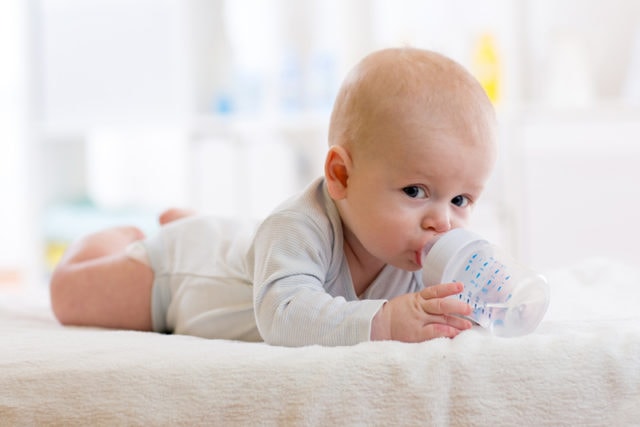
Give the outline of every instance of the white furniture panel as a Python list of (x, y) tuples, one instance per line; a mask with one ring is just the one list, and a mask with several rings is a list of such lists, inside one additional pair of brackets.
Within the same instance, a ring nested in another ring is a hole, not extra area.
[(521, 251), (525, 259), (539, 268), (557, 267), (589, 257), (605, 256), (636, 264), (640, 258), (640, 121), (631, 117), (610, 116), (604, 113), (577, 117), (538, 117), (525, 121), (523, 127), (523, 215), (521, 223)]

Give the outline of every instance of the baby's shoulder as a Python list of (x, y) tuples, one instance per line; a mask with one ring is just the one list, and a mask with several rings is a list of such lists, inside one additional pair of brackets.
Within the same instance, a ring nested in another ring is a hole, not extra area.
[(257, 231), (256, 238), (261, 241), (268, 240), (270, 245), (285, 244), (295, 247), (314, 246), (332, 252), (340, 250), (343, 238), (341, 221), (336, 207), (326, 191), (323, 179), (318, 179), (310, 184), (302, 193), (289, 199), (276, 208), (271, 214), (264, 219)]

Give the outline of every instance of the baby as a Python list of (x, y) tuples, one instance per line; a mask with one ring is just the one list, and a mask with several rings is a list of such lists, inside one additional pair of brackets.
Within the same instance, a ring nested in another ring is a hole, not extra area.
[(62, 324), (97, 326), (265, 342), (276, 345), (349, 345), (370, 340), (396, 340), (416, 343), (438, 337), (454, 337), (472, 324), (462, 317), (471, 313), (470, 306), (450, 296), (462, 292), (461, 283), (446, 283), (424, 288), (421, 273), (421, 250), (432, 238), (453, 228), (465, 226), (493, 168), (496, 155), (494, 110), (482, 87), (461, 65), (439, 54), (415, 48), (392, 48), (371, 53), (354, 67), (339, 90), (330, 121), (329, 144), (323, 176), (310, 183), (303, 192), (286, 201), (257, 226), (172, 209), (162, 214), (160, 232), (147, 238), (136, 227), (119, 227), (90, 235), (71, 245), (51, 277), (51, 299), (54, 313)]

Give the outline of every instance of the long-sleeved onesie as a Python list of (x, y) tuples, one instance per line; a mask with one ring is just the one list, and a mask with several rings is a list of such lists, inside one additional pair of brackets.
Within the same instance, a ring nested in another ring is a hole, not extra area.
[(333, 345), (350, 345), (370, 339), (372, 318), (387, 299), (423, 288), (419, 272), (409, 272), (387, 265), (359, 298), (355, 293), (343, 247), (342, 224), (337, 210), (326, 189), (324, 179), (320, 178), (313, 182), (300, 194), (285, 202), (257, 226), (208, 216), (190, 217), (165, 225), (157, 235), (143, 241), (155, 276), (152, 297), (153, 330), (215, 338), (254, 340), (262, 339), (271, 344), (293, 346), (314, 344)]

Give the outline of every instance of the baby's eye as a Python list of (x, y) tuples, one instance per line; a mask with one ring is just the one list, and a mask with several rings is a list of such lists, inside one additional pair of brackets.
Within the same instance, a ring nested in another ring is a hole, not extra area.
[(407, 195), (412, 198), (425, 198), (427, 197), (426, 192), (424, 189), (418, 186), (412, 185), (414, 186), (409, 186), (405, 187), (402, 189), (406, 195)]
[(451, 201), (452, 204), (459, 207), (466, 207), (470, 202), (467, 196), (459, 195), (454, 197)]

